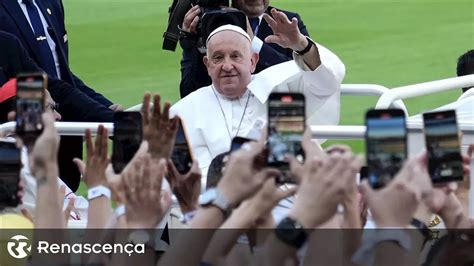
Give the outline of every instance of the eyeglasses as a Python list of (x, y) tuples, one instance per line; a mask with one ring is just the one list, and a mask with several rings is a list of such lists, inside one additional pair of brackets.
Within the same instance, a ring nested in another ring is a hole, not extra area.
[(53, 112), (56, 111), (58, 111), (59, 107), (59, 104), (57, 103), (46, 103), (46, 110), (49, 110)]

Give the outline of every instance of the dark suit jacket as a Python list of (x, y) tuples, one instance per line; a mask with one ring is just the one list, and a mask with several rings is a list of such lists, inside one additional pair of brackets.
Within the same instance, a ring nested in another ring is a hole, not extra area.
[[(103, 122), (109, 122), (113, 121), (113, 111), (97, 102), (69, 84), (61, 80), (54, 79), (50, 79), (48, 89), (52, 97), (59, 105), (59, 111), (62, 115), (66, 115), (73, 118), (77, 121), (85, 121), (92, 122), (96, 121)], [(27, 51), (23, 47), (18, 39), (14, 36), (6, 32), (0, 31), (0, 86), (7, 82), (9, 79), (14, 78), (21, 72), (36, 72), (41, 70), (29, 56)]]
[[(86, 121), (91, 122), (96, 121), (113, 122), (113, 111), (86, 95), (68, 83), (61, 80), (54, 79), (50, 79), (48, 89), (52, 97), (59, 105), (59, 111), (62, 116), (69, 116), (72, 120), (79, 121)], [(15, 36), (0, 30), (0, 86), (7, 82), (9, 79), (14, 78), (21, 72), (33, 72), (42, 71), (30, 57), (20, 42)], [(61, 142), (58, 155), (58, 161), (60, 169), (60, 175), (64, 182), (74, 191), (78, 188), (80, 180), (80, 174), (72, 161), (73, 157), (82, 158), (82, 137), (61, 137)]]
[[(181, 75), (180, 90), (181, 98), (200, 88), (211, 84), (211, 79), (203, 62), (204, 54), (200, 53), (196, 47), (196, 43), (185, 39), (181, 39), (180, 42), (183, 52), (181, 63)], [(268, 44), (264, 42), (264, 39), (268, 36), (272, 35), (273, 33), (267, 22), (262, 18), (257, 34), (257, 37), (262, 40), (264, 43), (259, 54), (259, 60), (256, 67), (255, 74), (271, 66), (294, 59), (291, 52), (294, 52), (290, 49), (283, 48), (276, 44)], [(298, 25), (300, 32), (304, 35), (309, 36), (307, 29), (300, 17), (297, 13), (282, 10), (278, 10), (286, 14), (290, 20), (293, 18), (298, 18)], [(266, 13), (270, 15), (270, 10), (274, 7), (268, 7)]]
[[(89, 87), (71, 72), (68, 63), (68, 48), (67, 33), (64, 22), (64, 10), (61, 0), (37, 0), (35, 1), (49, 25), (48, 31), (56, 44), (56, 49), (60, 66), (61, 79), (75, 87), (91, 98), (107, 107), (113, 104), (113, 103)], [(41, 66), (37, 44), (30, 26), (19, 5), (16, 0), (0, 0), (0, 30), (8, 32), (18, 37), (25, 48), (36, 63)], [(66, 114), (65, 120), (72, 120)]]

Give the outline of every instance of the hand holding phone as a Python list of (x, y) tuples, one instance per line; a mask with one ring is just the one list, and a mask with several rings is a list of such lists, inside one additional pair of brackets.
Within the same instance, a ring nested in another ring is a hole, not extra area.
[(175, 144), (171, 155), (171, 159), (177, 170), (181, 174), (185, 174), (189, 172), (192, 166), (194, 158), (192, 152), (188, 139), (185, 128), (180, 118), (178, 124), (178, 128), (175, 140)]
[(233, 152), (240, 149), (243, 144), (249, 142), (254, 141), (256, 141), (248, 138), (246, 138), (237, 136), (233, 138), (231, 143), (230, 152)]
[(366, 114), (366, 146), (367, 168), (367, 177), (370, 183), (373, 188), (381, 188), (388, 184), (398, 172), (402, 168), (403, 164), (407, 157), (407, 134), (405, 116), (403, 110), (397, 109), (388, 109), (384, 110), (369, 110)]
[(305, 127), (305, 99), (303, 94), (299, 93), (271, 93), (268, 102), (268, 139), (267, 143), (268, 153), (267, 162), (269, 166), (275, 167), (279, 168), (282, 174), (277, 181), (279, 183), (296, 183), (291, 177), (289, 171), (289, 160), (290, 156), (294, 156), (298, 161), (303, 162), (304, 158), (304, 152), (301, 144)]
[(43, 129), (43, 124), (41, 116), (44, 111), (45, 99), (45, 91), (47, 88), (47, 75), (43, 73), (36, 73), (34, 74), (20, 74), (17, 78), (16, 109), (16, 133), (26, 142), (34, 141), (41, 133)]
[(433, 184), (455, 181), (463, 181), (463, 168), (460, 147), (459, 134), (457, 125), (456, 114), (454, 110), (426, 113), (423, 114), (426, 148), (428, 152), (428, 168)]

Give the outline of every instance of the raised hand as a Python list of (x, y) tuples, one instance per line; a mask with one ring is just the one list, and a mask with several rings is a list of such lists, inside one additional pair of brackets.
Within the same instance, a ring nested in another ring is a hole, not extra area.
[(422, 158), (416, 157), (408, 160), (396, 176), (385, 188), (375, 191), (371, 188), (365, 179), (361, 186), (360, 190), (374, 218), (376, 224), (380, 227), (392, 227), (403, 228), (409, 224), (423, 196), (430, 192), (431, 188), (431, 182)]
[(166, 102), (162, 112), (161, 110), (160, 101), (160, 95), (153, 95), (153, 111), (150, 110), (151, 93), (145, 93), (141, 110), (143, 122), (143, 139), (149, 141), (149, 151), (152, 157), (158, 159), (164, 158), (165, 159), (169, 159), (174, 145), (179, 118), (177, 117), (170, 119), (169, 117), (170, 103)]
[[(107, 182), (107, 186), (111, 189), (112, 193), (112, 199), (118, 204), (125, 203), (125, 198), (123, 185), (123, 181), (121, 173), (117, 174), (115, 173), (111, 164), (109, 163), (105, 171), (106, 180)], [(122, 171), (122, 173), (127, 172), (130, 167), (132, 167), (134, 161), (143, 155), (147, 154), (149, 145), (147, 141), (143, 141), (132, 159), (125, 167)]]
[(191, 8), (185, 15), (184, 20), (183, 18), (182, 30), (188, 32), (192, 33), (197, 34), (196, 28), (199, 21), (199, 14), (201, 13), (201, 9), (199, 5), (196, 5)]
[(59, 136), (54, 124), (54, 119), (50, 113), (42, 113), (43, 126), (44, 125), (42, 134), (37, 139), (35, 143), (31, 154), (30, 167), (34, 176), (37, 177), (37, 181), (39, 185), (47, 181), (52, 181), (56, 182), (56, 178), (58, 175), (57, 156), (59, 145)]
[(232, 215), (221, 228), (273, 228), (274, 226), (271, 214), (272, 209), (283, 199), (292, 195), (296, 192), (296, 187), (285, 190), (280, 189), (276, 184), (275, 179), (268, 179), (254, 196), (243, 202), (238, 208), (233, 211)]
[(337, 205), (343, 201), (347, 187), (352, 185), (352, 181), (360, 167), (361, 163), (361, 159), (349, 152), (344, 154), (333, 154), (329, 155), (325, 158), (307, 159), (304, 165), (304, 174), (296, 198), (295, 203), (289, 214), (289, 216), (297, 220), (307, 228), (313, 228), (318, 226), (325, 222), (335, 214), (337, 210)]
[(241, 149), (232, 153), (223, 172), (223, 176), (217, 186), (219, 190), (225, 195), (232, 205), (236, 205), (253, 194), (262, 186), (266, 179), (277, 176), (281, 173), (278, 170), (270, 168), (263, 168), (263, 161), (265, 160), (264, 151), (264, 139), (262, 138), (259, 142), (255, 142), (250, 144), (247, 143), (243, 145)]
[(87, 153), (87, 159), (86, 164), (81, 160), (77, 158), (73, 160), (78, 167), (88, 188), (92, 188), (99, 185), (106, 185), (107, 181), (106, 179), (105, 172), (110, 160), (108, 156), (108, 132), (103, 125), (99, 125), (95, 141), (95, 145), (93, 144), (92, 137), (90, 129), (86, 129), (85, 134), (86, 145)]
[(131, 166), (122, 173), (124, 193), (126, 200), (126, 217), (128, 228), (155, 228), (160, 221), (171, 204), (171, 198), (168, 193), (161, 193), (162, 178), (166, 173), (166, 161), (163, 159), (153, 159), (148, 153), (137, 158), (133, 161)]
[(301, 51), (306, 47), (308, 42), (305, 37), (300, 31), (298, 27), (298, 22), (297, 18), (294, 18), (290, 21), (286, 15), (283, 12), (277, 11), (274, 7), (271, 11), (271, 16), (264, 14), (264, 18), (272, 30), (274, 34), (265, 38), (265, 42), (270, 43), (275, 43), (284, 48), (289, 48), (295, 51)]
[(171, 160), (168, 160), (167, 166), (168, 172), (166, 178), (170, 186), (173, 193), (176, 197), (180, 206), (182, 212), (186, 213), (197, 209), (198, 207), (199, 196), (201, 191), (201, 173), (197, 161), (194, 161), (192, 166), (190, 170), (187, 174), (183, 175), (179, 173)]
[[(306, 160), (310, 159), (319, 158), (323, 158), (327, 156), (325, 152), (322, 150), (321, 146), (312, 140), (312, 134), (311, 130), (308, 126), (303, 134), (303, 138), (301, 144), (304, 151)], [(294, 156), (290, 156), (290, 172), (292, 176), (298, 184), (301, 180), (303, 175), (303, 166)]]

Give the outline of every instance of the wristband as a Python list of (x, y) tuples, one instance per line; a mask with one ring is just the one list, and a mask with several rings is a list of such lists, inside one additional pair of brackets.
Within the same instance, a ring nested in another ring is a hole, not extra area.
[(184, 39), (197, 42), (199, 39), (199, 35), (197, 34), (185, 31), (179, 26), (178, 27), (179, 35), (180, 39)]
[(192, 211), (185, 213), (182, 218), (181, 221), (184, 224), (186, 224), (193, 219), (197, 211)]
[(117, 218), (124, 215), (126, 211), (126, 207), (125, 205), (121, 205), (117, 207), (114, 211), (115, 215)]
[(111, 199), (111, 193), (110, 189), (105, 186), (101, 185), (88, 189), (88, 200), (91, 200), (98, 197), (103, 196), (108, 197), (106, 198)]
[(294, 52), (301, 56), (302, 56), (310, 51), (311, 47), (316, 44), (313, 42), (315, 41), (313, 41), (307, 36), (304, 37), (308, 40), (308, 44), (303, 50), (299, 51), (296, 51)]

